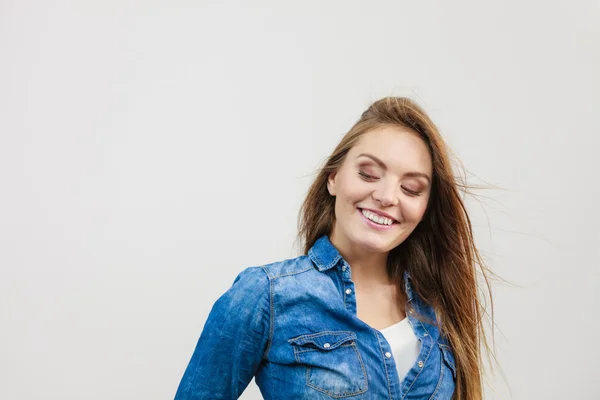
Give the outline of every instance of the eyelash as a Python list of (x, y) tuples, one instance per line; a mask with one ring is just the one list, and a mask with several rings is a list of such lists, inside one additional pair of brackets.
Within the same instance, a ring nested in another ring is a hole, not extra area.
[[(368, 181), (371, 181), (379, 178), (377, 178), (364, 172), (360, 170), (359, 169), (358, 173), (362, 178)], [(419, 192), (412, 191), (405, 188), (401, 188), (413, 196), (418, 196), (422, 194)]]

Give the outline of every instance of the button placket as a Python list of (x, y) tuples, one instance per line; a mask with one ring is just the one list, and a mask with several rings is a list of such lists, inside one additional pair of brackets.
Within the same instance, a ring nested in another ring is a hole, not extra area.
[(343, 285), (342, 290), (345, 304), (348, 311), (356, 315), (356, 304), (355, 297), (353, 297), (354, 291), (354, 284), (351, 277), (351, 268), (349, 264), (342, 260), (341, 265), (337, 267), (341, 269), (341, 278)]
[[(348, 269), (349, 269), (345, 262), (343, 263), (341, 267), (342, 271), (344, 272), (343, 277), (344, 282), (347, 282), (351, 287), (352, 283), (352, 280), (349, 278), (348, 273), (349, 272)], [(351, 295), (353, 291), (352, 288), (349, 287), (344, 290), (344, 291), (346, 295)]]

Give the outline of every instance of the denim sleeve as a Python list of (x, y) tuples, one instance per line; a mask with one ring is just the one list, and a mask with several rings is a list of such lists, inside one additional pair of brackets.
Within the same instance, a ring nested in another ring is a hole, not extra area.
[(208, 399), (238, 399), (254, 376), (260, 364), (269, 338), (270, 320), (270, 283), (266, 272), (260, 267), (249, 267), (242, 271), (235, 279), (232, 286), (215, 302), (210, 312), (190, 361), (187, 367), (175, 396), (175, 400)]

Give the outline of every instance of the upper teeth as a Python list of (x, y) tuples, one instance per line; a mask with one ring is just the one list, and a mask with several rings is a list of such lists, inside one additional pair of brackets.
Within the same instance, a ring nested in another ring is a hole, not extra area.
[(362, 214), (367, 218), (379, 224), (386, 225), (391, 225), (393, 222), (393, 220), (389, 218), (378, 216), (378, 215), (366, 210), (361, 210)]

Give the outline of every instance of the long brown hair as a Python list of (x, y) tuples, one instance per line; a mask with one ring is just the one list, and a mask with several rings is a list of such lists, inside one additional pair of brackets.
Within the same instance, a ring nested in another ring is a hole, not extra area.
[[(419, 135), (428, 146), (433, 161), (433, 175), (430, 198), (423, 219), (411, 234), (388, 255), (387, 272), (397, 285), (401, 285), (404, 269), (409, 271), (415, 290), (424, 301), (434, 307), (442, 333), (447, 336), (455, 355), (457, 374), (456, 388), (454, 398), (458, 400), (480, 400), (483, 396), (483, 375), (481, 346), (490, 351), (484, 330), (482, 318), (486, 313), (484, 304), (480, 301), (479, 294), (489, 294), (490, 308), (493, 308), (488, 274), (492, 273), (486, 268), (474, 242), (471, 222), (458, 189), (466, 190), (467, 186), (455, 177), (450, 159), (450, 151), (436, 127), (424, 110), (410, 99), (401, 97), (386, 97), (375, 102), (366, 110), (337, 146), (318, 173), (300, 209), (298, 238), (302, 242), (305, 255), (320, 236), (331, 234), (335, 217), (334, 209), (335, 199), (327, 190), (327, 177), (340, 168), (348, 152), (365, 133), (382, 126), (397, 126), (410, 129)], [(480, 293), (477, 282), (477, 265), (484, 278), (486, 292)]]

